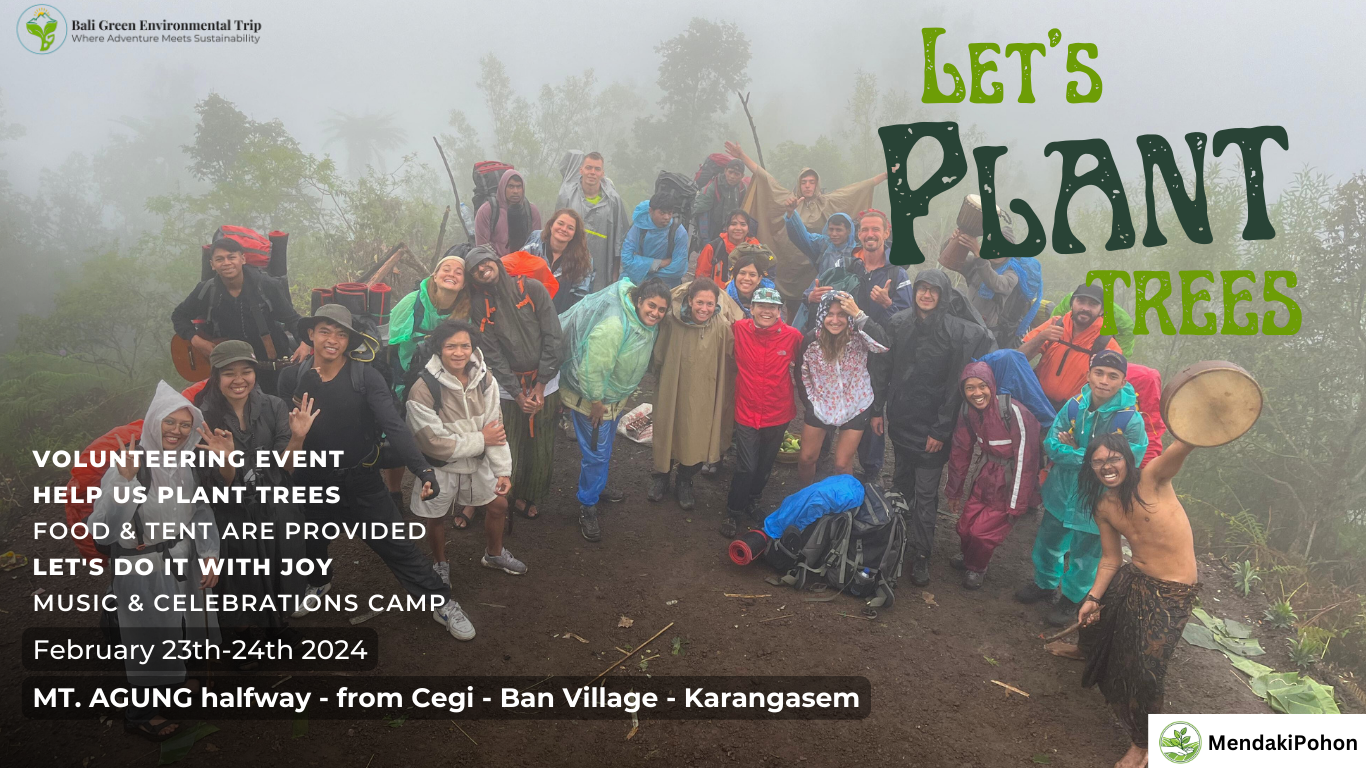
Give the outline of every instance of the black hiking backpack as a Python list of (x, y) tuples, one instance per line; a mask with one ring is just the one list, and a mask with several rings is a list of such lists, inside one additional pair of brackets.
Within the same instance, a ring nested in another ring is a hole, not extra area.
[(485, 202), (489, 203), (491, 208), (490, 227), (490, 232), (494, 231), (500, 212), (497, 200), (497, 194), (500, 180), (504, 172), (513, 169), (512, 165), (498, 161), (483, 161), (474, 164), (472, 175), (474, 189), (473, 196), (473, 210), (476, 215)]
[[(665, 253), (671, 257), (673, 252), (679, 227), (691, 221), (697, 190), (693, 182), (683, 175), (662, 170), (655, 181), (653, 196), (661, 196), (671, 199), (675, 204), (676, 210), (668, 229), (667, 248)], [(641, 245), (640, 249), (643, 253), (644, 230), (640, 230)]]
[(768, 548), (764, 556), (782, 575), (774, 581), (802, 590), (819, 579), (830, 587), (826, 596), (806, 599), (810, 601), (829, 601), (843, 593), (864, 598), (870, 608), (889, 608), (893, 604), (895, 587), (901, 575), (907, 540), (905, 516), (910, 509), (900, 492), (883, 490), (877, 483), (865, 483), (865, 499), (860, 507), (822, 517), (800, 532), (793, 526)]

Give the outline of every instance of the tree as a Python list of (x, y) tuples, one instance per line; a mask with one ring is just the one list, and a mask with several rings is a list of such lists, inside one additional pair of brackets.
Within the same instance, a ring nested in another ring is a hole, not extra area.
[(359, 179), (368, 167), (374, 167), (381, 173), (385, 172), (384, 153), (400, 146), (406, 138), (405, 132), (394, 124), (394, 115), (373, 113), (358, 115), (337, 112), (323, 124), (328, 132), (327, 147), (341, 142), (347, 154), (347, 174), (350, 179)]
[(642, 147), (658, 147), (666, 166), (680, 168), (694, 167), (706, 152), (705, 148), (715, 142), (720, 126), (717, 116), (727, 111), (736, 92), (748, 83), (747, 67), (751, 57), (749, 41), (736, 24), (728, 22), (716, 23), (694, 17), (684, 32), (660, 44), (655, 50), (662, 56), (657, 83), (664, 93), (659, 103), (663, 110), (662, 117), (638, 120), (636, 124), (637, 143)]

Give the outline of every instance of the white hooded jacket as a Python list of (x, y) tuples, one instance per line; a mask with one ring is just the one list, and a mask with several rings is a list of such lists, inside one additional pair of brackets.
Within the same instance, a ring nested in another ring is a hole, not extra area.
[(431, 459), (448, 462), (443, 466), (436, 467), (438, 471), (459, 474), (473, 474), (481, 461), (488, 461), (495, 477), (511, 476), (512, 463), (509, 445), (486, 446), (482, 432), (484, 425), (501, 421), (499, 389), (485, 365), (481, 351), (475, 348), (468, 364), (469, 383), (463, 386), (457, 377), (445, 370), (439, 357), (434, 354), (424, 367), (443, 389), (440, 412), (434, 411), (434, 399), (425, 378), (418, 378), (408, 394), (407, 421), (419, 449)]

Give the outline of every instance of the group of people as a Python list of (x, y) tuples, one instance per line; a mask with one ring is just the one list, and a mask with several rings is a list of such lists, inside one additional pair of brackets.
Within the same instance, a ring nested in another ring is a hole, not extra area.
[[(1113, 336), (1101, 335), (1103, 299), (1096, 286), (1079, 285), (1058, 318), (1042, 302), (1042, 276), (1035, 259), (981, 259), (978, 239), (956, 230), (945, 247), (969, 287), (965, 294), (942, 269), (925, 268), (912, 275), (889, 261), (892, 227), (887, 215), (871, 207), (872, 190), (886, 174), (826, 194), (814, 169), (803, 169), (794, 195), (731, 143), (732, 161), (696, 195), (694, 221), (674, 221), (684, 202), (665, 190), (638, 204), (629, 218), (597, 152), (568, 154), (555, 212), (543, 222), (517, 170), (504, 171), (495, 199), (477, 211), (475, 243), (452, 248), (389, 315), (387, 361), (345, 306), (327, 303), (305, 318), (230, 238), (212, 243), (213, 277), (196, 288), (174, 314), (177, 333), (210, 358), (208, 383), (190, 399), (162, 383), (144, 420), (143, 445), (246, 451), (245, 469), (108, 471), (105, 485), (307, 485), (339, 488), (338, 504), (119, 504), (106, 492), (93, 513), (117, 532), (127, 520), (210, 521), (210, 532), (240, 520), (393, 523), (405, 508), (426, 523), (430, 562), (409, 539), (366, 539), (409, 594), (433, 600), (433, 616), (458, 640), (472, 640), (475, 628), (451, 594), (444, 519), (463, 529), (484, 513), (484, 566), (519, 576), (529, 568), (503, 545), (510, 513), (534, 520), (547, 500), (560, 418), (570, 424), (580, 452), (578, 524), (584, 540), (602, 541), (601, 504), (627, 498), (608, 479), (616, 428), (647, 370), (654, 370), (652, 503), (672, 493), (682, 510), (695, 508), (694, 479), (716, 475), (734, 452), (721, 533), (730, 537), (762, 519), (763, 495), (786, 433), (801, 409), (798, 485), (815, 483), (819, 461), (828, 450), (831, 472), (880, 483), (888, 439), (893, 447), (892, 485), (908, 499), (910, 581), (928, 585), (941, 485), (958, 520), (959, 550), (950, 559), (968, 589), (981, 588), (994, 552), (1020, 517), (1040, 505), (1044, 512), (1033, 550), (1034, 577), (1016, 595), (1022, 602), (1049, 602), (1048, 621), (1061, 625), (1094, 617), (1096, 600), (1135, 579), (1117, 567), (1117, 531), (1127, 535), (1137, 563), (1153, 534), (1129, 515), (1142, 465), (1162, 452), (1157, 373), (1128, 362)], [(295, 594), (297, 602), (215, 617), (163, 616), (157, 631), (217, 633), (217, 626), (276, 632), (319, 606), (334, 573), (315, 572), (305, 577), (202, 577), (171, 585), (117, 576), (115, 591), (218, 588), (262, 597)], [(110, 541), (124, 557), (164, 557), (192, 546), (201, 557), (326, 558), (328, 541), (225, 541), (212, 534), (201, 541)], [(336, 467), (251, 467), (256, 448), (340, 452)], [(1178, 455), (1143, 477), (1145, 499), (1170, 506), (1169, 483)], [(129, 711), (130, 728), (151, 739), (170, 735), (154, 711)], [(1149, 575), (1193, 584), (1193, 566)], [(266, 353), (265, 339), (293, 354), (288, 364)], [(400, 493), (406, 472), (415, 478), (407, 499)]]

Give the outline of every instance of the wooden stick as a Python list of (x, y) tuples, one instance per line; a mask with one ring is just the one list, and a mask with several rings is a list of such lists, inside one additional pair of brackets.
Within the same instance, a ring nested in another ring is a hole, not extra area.
[(723, 593), (723, 596), (729, 598), (745, 598), (749, 599), (756, 598), (767, 598), (773, 596), (770, 594), (743, 594)]
[(478, 746), (477, 742), (472, 739), (455, 720), (452, 719), (451, 721), (459, 731), (476, 746)]
[(457, 186), (442, 147), (436, 137), (432, 138), (437, 147), (442, 159), (456, 199), (457, 207), (457, 217), (461, 224), (462, 229), (465, 232), (468, 243), (473, 244), (473, 238), (466, 225), (461, 211), (459, 210), (462, 205), (460, 199)]
[(590, 684), (601, 678), (607, 674), (657, 638), (674, 625), (675, 622), (671, 622), (658, 632), (648, 640), (638, 646), (632, 651), (624, 656), (590, 681)]
[(442, 249), (446, 227), (450, 212), (450, 206), (446, 206), (440, 226), (433, 260), (433, 267), (440, 260), (442, 253)]
[(763, 158), (762, 152), (754, 120), (748, 108), (749, 93), (742, 95), (737, 91), (738, 96), (748, 120), (754, 140), (760, 166), (766, 168)]
[(1053, 635), (1043, 638), (1046, 643), (1058, 640), (1073, 632), (1078, 630), (1080, 626), (1079, 622), (1077, 622), (1065, 629)]
[(1020, 689), (997, 680), (991, 680), (991, 682), (1000, 686), (1010, 691), (1021, 695), (1027, 698), (1030, 697), (1030, 694)]
[(761, 620), (757, 623), (763, 623), (782, 619), (791, 618), (797, 614), (786, 614), (779, 616)]
[(386, 254), (377, 267), (371, 271), (363, 274), (355, 281), (368, 284), (375, 282), (379, 282), (382, 278), (377, 278), (385, 269), (389, 267), (400, 258), (402, 252), (406, 247), (403, 243), (399, 243), (392, 248)]

